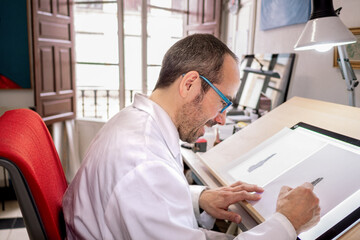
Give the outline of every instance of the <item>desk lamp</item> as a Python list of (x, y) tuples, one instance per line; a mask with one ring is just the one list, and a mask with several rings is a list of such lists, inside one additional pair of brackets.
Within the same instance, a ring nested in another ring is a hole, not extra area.
[(310, 18), (306, 24), (303, 31), (294, 47), (295, 50), (306, 50), (315, 49), (321, 52), (330, 50), (332, 47), (337, 46), (339, 54), (339, 58), (338, 61), (343, 79), (345, 80), (349, 94), (349, 106), (355, 106), (355, 100), (354, 89), (359, 83), (354, 73), (348, 58), (347, 52), (344, 45), (355, 43), (357, 39), (342, 22), (338, 16), (340, 13), (341, 8), (334, 10), (333, 4), (332, 0), (312, 0), (312, 12)]

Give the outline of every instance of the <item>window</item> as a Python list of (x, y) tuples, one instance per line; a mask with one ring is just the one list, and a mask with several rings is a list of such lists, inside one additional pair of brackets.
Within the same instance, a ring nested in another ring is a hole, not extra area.
[(142, 12), (142, 0), (135, 0), (113, 1), (108, 0), (100, 1), (91, 1), (75, 0), (74, 16), (76, 63), (77, 101), (78, 118), (88, 118), (109, 119), (123, 107), (131, 104), (135, 93), (139, 92), (150, 94), (157, 80), (163, 56), (168, 48), (183, 36), (183, 23), (186, 13), (186, 2), (182, 0), (150, 0), (144, 1), (146, 11)]

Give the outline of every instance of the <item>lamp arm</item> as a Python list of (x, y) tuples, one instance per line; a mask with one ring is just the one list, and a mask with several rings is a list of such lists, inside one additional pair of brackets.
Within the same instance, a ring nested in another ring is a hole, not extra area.
[(347, 85), (347, 89), (349, 92), (349, 105), (351, 106), (355, 106), (355, 100), (354, 89), (358, 84), (360, 82), (358, 82), (351, 65), (349, 61), (347, 52), (344, 45), (339, 45), (338, 48), (339, 58), (338, 60), (342, 75), (343, 79), (345, 79), (346, 85)]
[[(350, 63), (349, 59), (347, 59), (346, 64), (349, 70), (351, 75), (351, 79), (353, 80), (357, 80), (357, 78)], [(355, 85), (354, 87), (356, 87)]]
[(345, 78), (342, 65), (340, 58), (338, 56), (337, 61), (342, 77), (342, 79), (346, 79)]

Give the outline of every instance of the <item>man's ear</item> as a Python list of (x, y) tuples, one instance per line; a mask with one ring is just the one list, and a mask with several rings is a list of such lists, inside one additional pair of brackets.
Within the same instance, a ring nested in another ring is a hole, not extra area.
[(185, 98), (189, 96), (195, 95), (196, 96), (199, 92), (200, 87), (201, 89), (201, 82), (199, 78), (199, 73), (196, 71), (190, 71), (182, 76), (179, 87), (179, 92), (181, 97)]

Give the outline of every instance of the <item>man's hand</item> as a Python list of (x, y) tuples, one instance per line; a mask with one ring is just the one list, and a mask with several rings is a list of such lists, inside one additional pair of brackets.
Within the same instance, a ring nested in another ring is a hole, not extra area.
[(277, 203), (276, 211), (281, 213), (287, 217), (294, 227), (298, 234), (303, 231), (307, 230), (318, 223), (320, 219), (320, 213), (319, 200), (314, 193), (312, 184), (308, 183), (304, 183), (304, 184), (294, 189), (286, 186), (283, 186), (280, 191)]
[(230, 205), (243, 200), (248, 200), (255, 201), (260, 199), (262, 197), (258, 194), (253, 193), (255, 192), (260, 193), (264, 191), (263, 188), (259, 187), (255, 185), (244, 183), (239, 181), (227, 187), (224, 187), (208, 190), (203, 191), (201, 195), (200, 194), (199, 204), (202, 209), (215, 218), (220, 219), (224, 219), (229, 220), (236, 223), (241, 223), (241, 216), (233, 212), (228, 211), (228, 208)]

